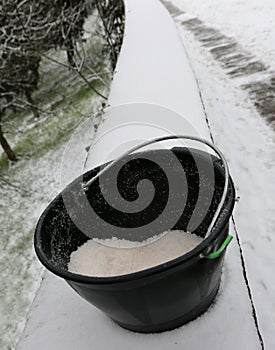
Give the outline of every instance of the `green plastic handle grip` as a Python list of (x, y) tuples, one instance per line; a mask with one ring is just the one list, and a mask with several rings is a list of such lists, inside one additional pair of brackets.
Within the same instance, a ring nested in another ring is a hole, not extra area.
[(234, 236), (228, 235), (227, 236), (224, 241), (221, 245), (219, 249), (218, 250), (214, 252), (209, 254), (207, 257), (207, 258), (211, 259), (215, 259), (219, 257), (220, 255), (229, 244), (232, 241), (233, 237)]

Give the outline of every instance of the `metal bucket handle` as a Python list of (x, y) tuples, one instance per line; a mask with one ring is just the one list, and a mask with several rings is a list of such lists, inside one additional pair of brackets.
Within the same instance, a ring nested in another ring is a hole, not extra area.
[[(124, 153), (101, 170), (92, 178), (88, 181), (82, 184), (82, 188), (85, 192), (89, 189), (90, 185), (109, 169), (118, 162), (122, 160), (124, 157), (129, 155), (133, 152), (142, 148), (149, 145), (163, 141), (175, 139), (183, 139), (196, 141), (204, 144), (208, 146), (219, 156), (222, 161), (225, 173), (225, 182), (222, 196), (219, 204), (214, 215), (205, 235), (204, 239), (206, 239), (210, 234), (216, 222), (224, 204), (226, 199), (228, 189), (229, 179), (229, 171), (227, 162), (222, 152), (214, 145), (210, 142), (204, 139), (195, 136), (185, 135), (175, 135), (169, 136), (158, 137), (148, 141), (146, 141), (138, 145), (133, 147)], [(221, 254), (212, 255), (220, 251), (220, 254), (230, 242), (233, 238), (231, 236), (227, 236), (226, 239), (217, 252), (208, 255), (203, 257), (216, 258)], [(224, 246), (225, 241), (228, 243)], [(222, 251), (221, 247), (223, 247)]]

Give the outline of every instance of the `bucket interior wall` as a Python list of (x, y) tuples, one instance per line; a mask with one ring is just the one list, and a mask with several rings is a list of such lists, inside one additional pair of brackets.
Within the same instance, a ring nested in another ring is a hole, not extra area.
[[(112, 237), (112, 232), (105, 232), (102, 228), (101, 219), (106, 219), (115, 225), (125, 225), (125, 217), (118, 215), (104, 200), (98, 182), (93, 183), (86, 194), (80, 191), (83, 178), (79, 177), (60, 194), (59, 194), (46, 210), (40, 219), (36, 230), (39, 234), (36, 250), (41, 250), (49, 263), (61, 271), (66, 270), (71, 254), (75, 250), (89, 239), (75, 223), (74, 217), (80, 213), (84, 217), (91, 237), (103, 239)], [(172, 229), (187, 230), (194, 209), (205, 211), (205, 203), (209, 203), (209, 207), (201, 222), (192, 232), (204, 238), (204, 236), (220, 201), (224, 185), (224, 172), (220, 161), (215, 157), (198, 150), (192, 150), (192, 155), (188, 149), (181, 148), (172, 150), (185, 172), (188, 191), (184, 208), (175, 208), (175, 210), (181, 210), (181, 214)], [(154, 184), (155, 194), (149, 208), (145, 208), (143, 212), (136, 213), (132, 218), (130, 214), (126, 221), (125, 235), (129, 226), (133, 225), (143, 223), (144, 218), (148, 221), (152, 220), (161, 213), (169, 194), (169, 186), (164, 187), (165, 179), (157, 166), (159, 158), (169, 166), (171, 151), (160, 150), (144, 152), (140, 155), (148, 154), (153, 155), (156, 162), (138, 160), (129, 155), (130, 166), (124, 167), (118, 178), (118, 188), (121, 195), (130, 202), (137, 198), (137, 184), (143, 179), (148, 179)], [(234, 187), (230, 178), (226, 203), (214, 228), (221, 231), (227, 224), (234, 204)], [(207, 187), (209, 183), (207, 168), (214, 165), (214, 178), (215, 186), (212, 198), (202, 196), (198, 201), (198, 192)], [(100, 220), (91, 220), (88, 213), (82, 208), (78, 208), (79, 195), (87, 196), (88, 202), (92, 206), (99, 216)], [(84, 174), (84, 182), (94, 176), (100, 169), (96, 168)], [(149, 237), (141, 234), (136, 237), (129, 235), (128, 239), (141, 241)], [(201, 167), (200, 178), (197, 169), (198, 161)], [(70, 195), (69, 205), (63, 202)], [(153, 236), (155, 232), (148, 233)]]

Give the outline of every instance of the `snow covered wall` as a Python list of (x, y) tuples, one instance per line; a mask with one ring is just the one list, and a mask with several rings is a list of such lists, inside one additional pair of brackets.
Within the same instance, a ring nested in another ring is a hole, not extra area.
[[(91, 168), (117, 156), (130, 147), (144, 140), (159, 136), (174, 134), (187, 134), (202, 137), (208, 139), (210, 138), (196, 82), (181, 40), (174, 22), (165, 7), (157, 0), (126, 0), (125, 4), (126, 12), (125, 35), (114, 76), (108, 101), (111, 108), (106, 110), (104, 120), (98, 131), (95, 142), (90, 151), (86, 168)], [(122, 107), (114, 108), (121, 105)]]

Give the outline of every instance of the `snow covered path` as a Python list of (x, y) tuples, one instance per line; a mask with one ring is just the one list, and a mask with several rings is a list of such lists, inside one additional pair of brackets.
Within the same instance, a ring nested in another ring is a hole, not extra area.
[[(231, 171), (237, 187), (237, 193), (240, 197), (240, 201), (237, 205), (234, 216), (239, 237), (239, 242), (245, 265), (248, 285), (251, 290), (251, 295), (255, 308), (255, 316), (257, 320), (260, 334), (267, 349), (275, 348), (275, 302), (274, 267), (275, 263), (274, 250), (275, 243), (274, 239), (275, 223), (274, 217), (275, 207), (272, 195), (275, 193), (274, 170), (275, 164), (274, 160), (275, 150), (274, 146), (275, 136), (273, 131), (266, 126), (264, 121), (255, 111), (247, 97), (246, 93), (241, 91), (239, 82), (234, 81), (227, 77), (226, 72), (213, 58), (207, 47), (203, 47), (187, 29), (185, 23), (192, 18), (190, 13), (183, 13), (179, 11), (187, 9), (182, 5), (175, 13), (177, 23), (192, 63), (201, 90), (213, 137), (217, 145), (224, 151), (228, 158)], [(265, 79), (271, 78), (267, 75), (272, 73), (272, 68), (264, 72)], [(255, 78), (248, 75), (243, 75), (243, 80)], [(181, 2), (179, 0), (175, 0), (173, 4)], [(270, 111), (275, 115), (275, 108)], [(257, 79), (262, 79), (258, 74)]]
[(274, 289), (273, 265), (275, 261), (272, 248), (274, 241), (273, 234), (275, 226), (273, 217), (274, 205), (271, 195), (274, 191), (274, 134), (257, 113), (249, 100), (238, 84), (233, 81), (207, 51), (180, 22), (190, 19), (190, 14), (181, 14), (185, 9), (181, 6), (176, 12), (180, 31), (197, 77), (209, 123), (211, 132), (216, 144), (223, 150), (227, 157), (240, 200), (234, 213), (235, 225), (231, 225), (231, 232), (235, 237), (227, 253), (221, 287), (217, 299), (209, 311), (196, 320), (176, 330), (156, 335), (142, 335), (129, 332), (117, 326), (94, 307), (87, 304), (79, 297), (62, 281), (47, 273), (32, 308), (29, 322), (17, 350), (50, 349), (57, 350), (61, 348), (72, 349), (119, 349), (129, 347), (135, 349), (203, 349), (208, 348), (220, 350), (243, 349), (271, 349), (275, 348)]
[[(248, 49), (251, 45), (244, 46), (240, 44), (243, 40), (238, 41), (234, 35), (234, 29), (240, 27), (243, 29), (243, 33), (246, 33), (246, 23), (235, 23), (232, 17), (231, 26), (231, 33), (226, 35), (225, 32), (228, 32), (228, 28), (218, 21), (215, 16), (213, 18), (212, 7), (210, 4), (208, 11), (201, 12), (202, 18), (207, 18), (206, 13), (209, 13), (209, 17), (205, 22), (191, 13), (182, 10), (169, 2), (164, 2), (167, 7), (177, 18), (179, 23), (185, 28), (193, 33), (195, 37), (210, 53), (214, 59), (224, 70), (229, 77), (234, 78), (234, 83), (249, 94), (247, 95), (258, 111), (273, 128), (275, 131), (275, 77), (274, 64), (266, 64), (265, 59), (267, 52), (272, 53), (274, 49), (275, 35), (275, 26), (268, 27), (268, 21), (260, 24), (255, 20), (259, 27), (257, 34), (266, 33), (269, 29), (271, 37), (266, 43), (266, 47), (264, 51), (254, 48), (260, 42), (253, 35), (251, 40), (254, 44), (251, 51)], [(184, 9), (190, 7), (184, 1), (176, 0), (176, 3), (184, 3)], [(223, 18), (225, 12), (218, 12), (218, 19)], [(247, 12), (249, 13), (250, 8), (247, 4)], [(219, 27), (214, 23), (220, 23)], [(235, 16), (239, 13), (234, 11)], [(275, 7), (272, 12), (275, 13)], [(214, 14), (217, 15), (216, 10)], [(255, 16), (254, 10), (253, 15)]]
[(201, 20), (217, 29), (222, 29), (223, 34), (235, 38), (238, 43), (252, 53), (256, 58), (262, 60), (267, 65), (274, 68), (275, 50), (274, 1), (272, 0), (226, 0), (194, 0), (190, 1), (186, 0), (170, 0), (180, 11), (184, 11), (190, 15), (200, 18)]

